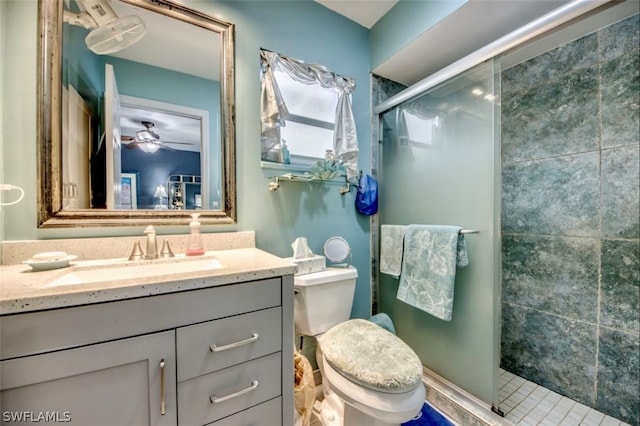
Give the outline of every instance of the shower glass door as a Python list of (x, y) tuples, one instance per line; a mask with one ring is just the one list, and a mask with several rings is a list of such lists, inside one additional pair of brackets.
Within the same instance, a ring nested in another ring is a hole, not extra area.
[(399, 336), (413, 348), (426, 367), (490, 405), (496, 402), (499, 361), (499, 255), (500, 251), (499, 230), (500, 207), (499, 136), (498, 81), (493, 61), (474, 68), (380, 115), (382, 142), (380, 150), (379, 176), (380, 182), (379, 204), (380, 223), (401, 225), (418, 224), (455, 225), (480, 232), (465, 236), (470, 264), (456, 273), (452, 321), (443, 321), (396, 299), (399, 280), (380, 273), (379, 288), (379, 310), (391, 316)]

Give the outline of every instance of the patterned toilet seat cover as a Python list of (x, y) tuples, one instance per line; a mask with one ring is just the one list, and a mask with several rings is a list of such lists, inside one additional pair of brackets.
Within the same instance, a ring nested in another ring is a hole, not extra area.
[(325, 360), (338, 372), (349, 379), (361, 385), (377, 391), (393, 393), (405, 392), (413, 389), (420, 383), (422, 376), (422, 365), (420, 360), (412, 349), (396, 336), (379, 326), (369, 321), (361, 319), (352, 319), (334, 327), (321, 336), (318, 341)]

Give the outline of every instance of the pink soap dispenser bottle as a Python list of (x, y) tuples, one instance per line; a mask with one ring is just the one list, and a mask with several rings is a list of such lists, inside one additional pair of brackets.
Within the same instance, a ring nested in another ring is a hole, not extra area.
[(203, 255), (205, 252), (203, 247), (200, 228), (201, 226), (198, 220), (199, 215), (200, 214), (196, 213), (191, 214), (192, 220), (190, 223), (190, 234), (187, 248), (186, 253), (187, 256), (194, 256)]

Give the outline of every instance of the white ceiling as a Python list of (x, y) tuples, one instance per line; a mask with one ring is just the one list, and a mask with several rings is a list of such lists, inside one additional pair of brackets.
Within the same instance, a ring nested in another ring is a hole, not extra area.
[(219, 62), (220, 52), (220, 36), (215, 32), (135, 6), (118, 1), (110, 0), (111, 5), (118, 16), (135, 15), (139, 16), (145, 24), (146, 32), (143, 38), (131, 46), (111, 55), (120, 58), (143, 63), (212, 80), (219, 80), (220, 70)]
[[(376, 74), (407, 85), (413, 84), (442, 68), (560, 6), (570, 0), (470, 0), (462, 7), (406, 45), (402, 49), (371, 71)], [(207, 78), (219, 79), (219, 36), (213, 32), (128, 5), (116, 0), (109, 0), (119, 15), (136, 14), (142, 17), (147, 26), (147, 33), (141, 41), (114, 55), (120, 57)], [(396, 4), (399, 0), (314, 0), (318, 3), (369, 29)], [(193, 61), (193, 57), (205, 59)]]
[[(469, 0), (466, 4), (410, 42), (392, 56), (371, 71), (375, 74), (409, 86), (545, 14), (561, 6), (570, 0)], [(207, 78), (217, 78), (219, 51), (219, 38), (215, 33), (140, 9), (126, 11), (124, 3), (114, 0), (109, 0), (119, 15), (134, 14), (141, 16), (147, 25), (147, 35), (139, 42), (115, 55), (123, 58), (154, 65)], [(396, 4), (399, 0), (314, 0), (318, 3), (369, 29)], [(173, 54), (185, 54), (180, 58), (174, 58)], [(194, 56), (206, 60), (193, 60)], [(161, 130), (159, 121), (156, 129)], [(158, 45), (159, 39), (165, 39)], [(194, 40), (203, 40), (199, 44)]]
[[(467, 3), (402, 48), (402, 49), (371, 71), (376, 74), (406, 85), (411, 85), (465, 56), (569, 1), (570, 0), (469, 0)], [(398, 2), (391, 0), (314, 0), (364, 26), (369, 28)]]
[[(465, 4), (403, 47), (391, 57), (373, 69), (373, 73), (408, 86), (414, 84), (466, 56), (569, 2), (571, 0), (469, 0)], [(566, 25), (556, 32), (562, 36), (543, 37), (550, 42), (535, 42), (537, 55), (551, 48), (594, 31), (601, 27), (638, 13), (638, 0), (617, 1), (593, 0), (601, 4), (608, 3), (596, 13), (591, 13), (586, 17), (582, 17), (576, 25)], [(397, 2), (393, 0), (314, 0), (364, 26), (370, 28)]]
[(315, 0), (315, 1), (332, 10), (369, 29), (396, 4), (399, 0)]

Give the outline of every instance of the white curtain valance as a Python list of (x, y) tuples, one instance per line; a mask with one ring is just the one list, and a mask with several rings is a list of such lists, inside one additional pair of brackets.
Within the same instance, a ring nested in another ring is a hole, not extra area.
[(349, 181), (357, 179), (357, 169), (358, 147), (357, 136), (350, 96), (356, 85), (355, 80), (337, 75), (321, 65), (315, 64), (308, 64), (261, 48), (261, 94), (262, 152), (266, 152), (280, 143), (278, 129), (285, 126), (289, 113), (275, 78), (274, 72), (278, 66), (284, 71), (295, 81), (305, 84), (318, 84), (324, 88), (331, 88), (338, 91), (338, 100), (335, 111), (335, 122), (333, 148), (336, 160), (345, 167)]

